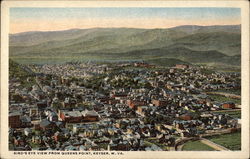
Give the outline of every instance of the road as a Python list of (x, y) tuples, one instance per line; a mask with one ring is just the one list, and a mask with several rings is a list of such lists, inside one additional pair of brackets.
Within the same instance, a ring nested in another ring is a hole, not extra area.
[(241, 99), (241, 96), (239, 95), (233, 94), (222, 92), (205, 92), (208, 94), (220, 95), (231, 98), (240, 99)]
[[(224, 147), (213, 142), (209, 140), (204, 138), (201, 138), (197, 141), (200, 141), (204, 144), (209, 145), (207, 146), (211, 147), (216, 150), (221, 151), (230, 151), (230, 150)], [(184, 146), (186, 142), (191, 141), (191, 139), (187, 140), (184, 142), (180, 144), (175, 147), (175, 151), (182, 151), (183, 147)]]
[(207, 139), (203, 138), (202, 137), (200, 141), (204, 144), (208, 145), (210, 147), (214, 148), (215, 150), (222, 151), (230, 151), (230, 150), (226, 148), (211, 141)]

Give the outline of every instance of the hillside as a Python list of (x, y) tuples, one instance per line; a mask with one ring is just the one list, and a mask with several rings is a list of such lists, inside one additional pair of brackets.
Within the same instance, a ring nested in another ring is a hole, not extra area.
[(24, 69), (23, 69), (21, 65), (17, 63), (10, 59), (9, 60), (9, 75), (10, 79), (17, 78), (26, 78), (30, 76), (32, 75)]
[(110, 53), (115, 52), (124, 52), (134, 50), (139, 48), (148, 49), (161, 47), (167, 45), (172, 44), (173, 39), (185, 36), (187, 34), (181, 32), (171, 31), (164, 29), (141, 30), (139, 29), (124, 29), (102, 29), (85, 35), (77, 38), (57, 41), (55, 40), (51, 41), (43, 42), (39, 44), (28, 46), (20, 45), (16, 45), (19, 43), (12, 42), (14, 38), (10, 38), (10, 51), (11, 55), (20, 56), (34, 54), (47, 54), (46, 57), (51, 55), (60, 53), (61, 54), (68, 54), (70, 51), (70, 54), (78, 53), (95, 52), (100, 52), (98, 51)]
[(171, 29), (178, 31), (181, 31), (189, 34), (202, 33), (207, 32), (205, 33), (218, 32), (222, 32), (235, 33), (239, 33), (240, 35), (241, 31), (241, 25), (222, 25), (206, 26), (190, 25), (181, 25), (183, 26), (178, 26)]
[(29, 63), (26, 59), (33, 59), (33, 63), (35, 61), (51, 59), (56, 58), (59, 62), (61, 57), (64, 61), (69, 61), (73, 59), (83, 60), (121, 60), (121, 58), (129, 60), (139, 59), (153, 61), (150, 59), (161, 59), (159, 63), (164, 63), (164, 59), (174, 59), (189, 63), (212, 63), (230, 65), (240, 65), (241, 43), (240, 25), (233, 26), (182, 26), (166, 29), (145, 29), (123, 28), (104, 28), (82, 29), (75, 29), (63, 31), (45, 32), (29, 32), (10, 35), (10, 57), (21, 62)]
[(191, 63), (212, 63), (225, 64), (240, 65), (240, 57), (239, 55), (233, 56), (228, 56), (215, 50), (203, 51), (196, 51), (183, 47), (167, 47), (163, 48), (151, 49), (141, 50), (137, 50), (129, 52), (121, 53), (104, 54), (100, 53), (93, 53), (87, 54), (85, 55), (92, 56), (98, 56), (98, 55), (103, 58), (107, 58), (109, 57), (114, 59), (118, 59), (121, 58), (125, 59), (128, 57), (135, 59), (143, 59), (147, 60), (154, 59), (161, 59), (165, 58), (178, 59), (184, 62)]
[(198, 33), (187, 36), (184, 37), (176, 40), (175, 45), (182, 46), (184, 46), (190, 49), (195, 50), (203, 51), (212, 50), (216, 50), (221, 52), (227, 55), (239, 55), (239, 54), (241, 50), (241, 35), (237, 33), (219, 32), (212, 32), (210, 33)]

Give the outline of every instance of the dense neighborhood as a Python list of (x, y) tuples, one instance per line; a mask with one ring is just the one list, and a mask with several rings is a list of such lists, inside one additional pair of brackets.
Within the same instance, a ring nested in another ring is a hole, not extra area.
[[(241, 89), (241, 74), (234, 72), (219, 72), (205, 66), (178, 64), (172, 67), (161, 67), (141, 61), (105, 63), (89, 62), (84, 63), (76, 62), (61, 64), (27, 65), (14, 64), (19, 68), (15, 73), (10, 74), (9, 83), (9, 150), (27, 150), (92, 151), (177, 151), (181, 145), (190, 140), (200, 140), (202, 137), (239, 132), (241, 128), (241, 118), (219, 112), (241, 110), (240, 94), (234, 93)], [(24, 73), (16, 73), (20, 70)]]

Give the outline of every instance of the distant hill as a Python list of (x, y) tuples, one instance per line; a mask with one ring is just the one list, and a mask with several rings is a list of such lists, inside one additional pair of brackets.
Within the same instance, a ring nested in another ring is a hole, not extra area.
[[(152, 49), (142, 50), (137, 50), (129, 52), (121, 53), (114, 53), (110, 55), (111, 57), (119, 59), (119, 58), (123, 58), (130, 57), (134, 59), (143, 59), (148, 60), (155, 59), (165, 59), (163, 58), (169, 59), (169, 58), (173, 59), (177, 59), (187, 63), (212, 63), (234, 65), (240, 65), (240, 55), (232, 56), (228, 56), (215, 50), (203, 51), (196, 51), (183, 47), (167, 47), (163, 48)], [(104, 58), (108, 56), (105, 54), (100, 54), (98, 55)], [(92, 53), (86, 55), (90, 55), (96, 56), (99, 54)]]
[(198, 33), (187, 36), (177, 39), (174, 45), (180, 46), (184, 46), (190, 49), (195, 50), (203, 51), (212, 50), (216, 50), (221, 52), (227, 55), (239, 55), (241, 51), (241, 34), (237, 33), (221, 32), (210, 32), (208, 33)]
[(180, 31), (185, 32), (189, 34), (202, 33), (207, 32), (205, 33), (214, 32), (222, 32), (235, 33), (239, 33), (240, 35), (241, 31), (241, 25), (222, 25), (206, 26), (190, 25), (181, 25), (183, 26), (178, 26), (170, 29), (172, 29), (178, 31)]
[(164, 60), (169, 63), (169, 58), (177, 62), (179, 60), (188, 63), (216, 63), (228, 65), (240, 65), (241, 43), (241, 29), (240, 25), (232, 25), (228, 26), (182, 26), (166, 29), (146, 29), (124, 28), (104, 28), (82, 29), (74, 29), (63, 31), (41, 32), (30, 32), (14, 34), (10, 34), (10, 56), (18, 60), (24, 58), (36, 58), (42, 60), (48, 58), (66, 58), (69, 60), (73, 58), (85, 60), (90, 59), (117, 60), (121, 58), (128, 60), (140, 59), (153, 62), (153, 59), (159, 59), (164, 66)]
[(30, 46), (52, 41), (59, 41), (57, 42), (68, 40), (73, 40), (81, 37), (85, 39), (86, 40), (96, 37), (104, 36), (117, 35), (127, 34), (127, 35), (131, 34), (135, 34), (146, 30), (144, 29), (139, 29), (119, 28), (93, 28), (89, 29), (72, 29), (60, 31), (36, 31), (19, 33), (15, 34), (11, 34), (9, 35), (10, 39), (10, 45), (13, 46)]

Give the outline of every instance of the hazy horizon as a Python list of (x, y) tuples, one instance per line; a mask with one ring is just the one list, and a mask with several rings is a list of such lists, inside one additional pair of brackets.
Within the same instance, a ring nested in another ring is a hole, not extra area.
[(57, 31), (68, 30), (74, 28), (84, 29), (97, 28), (141, 28), (145, 29), (170, 28), (185, 25), (197, 25), (201, 26), (222, 25), (237, 25), (241, 24), (240, 17), (240, 8), (214, 8), (209, 8), (10, 8), (10, 34), (34, 31)]
[(100, 27), (84, 28), (72, 28), (60, 30), (34, 30), (21, 32), (13, 33), (8, 33), (12, 35), (25, 33), (32, 32), (55, 32), (75, 30), (84, 30), (99, 29), (146, 29), (144, 30), (149, 29), (147, 30), (156, 29), (169, 29), (177, 27), (186, 26), (199, 26), (203, 27), (216, 26), (238, 26), (242, 24), (234, 24), (230, 25), (180, 25), (171, 27), (161, 28), (144, 28), (128, 27)]

